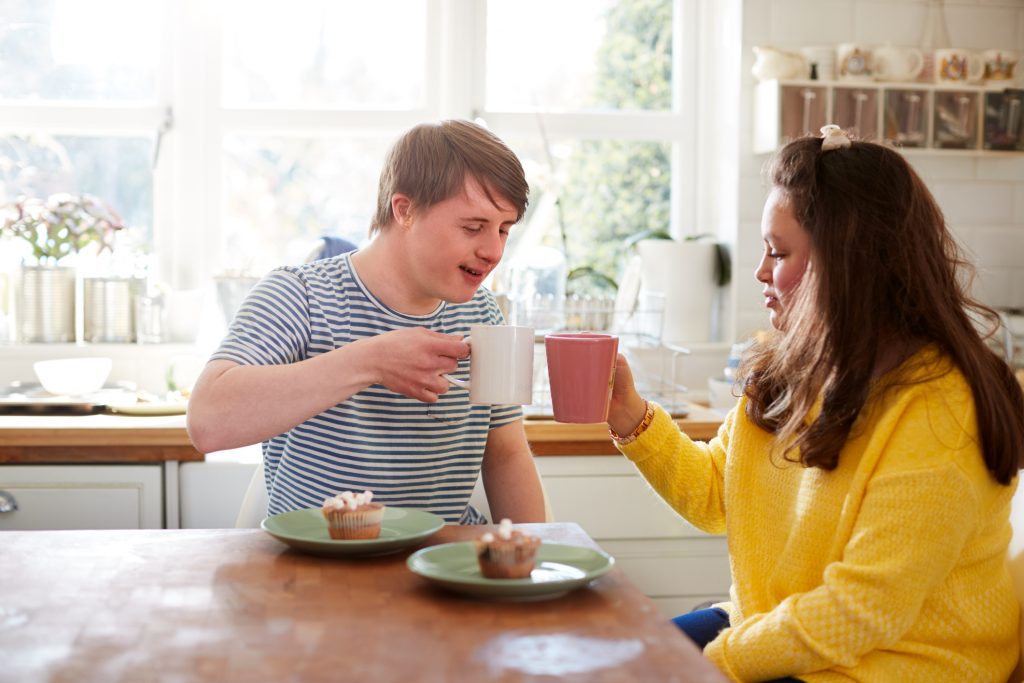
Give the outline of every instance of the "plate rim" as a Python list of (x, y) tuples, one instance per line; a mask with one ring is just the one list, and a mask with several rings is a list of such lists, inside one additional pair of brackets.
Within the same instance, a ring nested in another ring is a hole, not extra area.
[(272, 519), (291, 514), (300, 513), (308, 514), (320, 513), (321, 507), (300, 508), (266, 516), (260, 523), (261, 530), (290, 547), (311, 552), (308, 547), (300, 547), (291, 542), (296, 542), (320, 548), (328, 554), (341, 555), (347, 550), (352, 555), (390, 549), (398, 550), (432, 535), (444, 527), (446, 523), (443, 518), (429, 511), (406, 507), (385, 505), (385, 522), (388, 509), (428, 516), (427, 520), (430, 524), (423, 529), (412, 534), (396, 537), (368, 539), (346, 539), (316, 538), (301, 536), (269, 528), (268, 523)]
[(512, 579), (492, 579), (480, 576), (467, 581), (459, 577), (440, 576), (426, 572), (414, 565), (418, 564), (423, 556), (449, 546), (471, 546), (474, 541), (458, 541), (431, 545), (413, 552), (406, 560), (406, 565), (410, 571), (433, 583), (466, 595), (496, 599), (521, 596), (526, 598), (549, 597), (556, 597), (586, 585), (610, 572), (616, 565), (615, 557), (603, 550), (583, 545), (553, 542), (542, 540), (542, 546), (574, 549), (587, 551), (605, 560), (603, 566), (591, 572), (585, 572), (585, 577), (554, 581), (534, 582), (532, 578)]
[(136, 404), (120, 403), (106, 403), (102, 404), (106, 409), (113, 413), (124, 415), (141, 416), (163, 416), (182, 415), (187, 413), (187, 402), (181, 403), (140, 403)]

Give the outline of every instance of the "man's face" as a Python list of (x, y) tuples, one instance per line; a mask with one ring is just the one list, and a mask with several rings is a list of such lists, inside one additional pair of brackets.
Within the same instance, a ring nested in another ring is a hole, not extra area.
[(407, 256), (417, 288), (425, 297), (458, 303), (470, 301), (487, 276), (498, 264), (503, 254), (510, 230), (517, 217), (517, 212), (506, 199), (492, 192), (498, 205), (494, 204), (474, 178), (467, 178), (463, 191), (422, 212), (414, 212), (409, 226), (396, 226), (408, 231), (409, 252)]

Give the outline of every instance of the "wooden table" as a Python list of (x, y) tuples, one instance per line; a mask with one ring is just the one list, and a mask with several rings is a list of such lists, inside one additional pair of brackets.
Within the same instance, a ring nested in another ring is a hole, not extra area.
[[(298, 554), (259, 530), (209, 530), (0, 532), (0, 679), (15, 681), (101, 681), (105, 683), (163, 681), (259, 682), (340, 681), (376, 682), (523, 681), (640, 682), (694, 681), (721, 683), (726, 680), (617, 568), (585, 588), (549, 601), (516, 603), (480, 601), (445, 592), (407, 570), (408, 551), (378, 558), (340, 559)], [(523, 527), (547, 540), (594, 546), (576, 524), (536, 524)], [(427, 544), (466, 540), (481, 534), (482, 527), (447, 527), (428, 539)]]

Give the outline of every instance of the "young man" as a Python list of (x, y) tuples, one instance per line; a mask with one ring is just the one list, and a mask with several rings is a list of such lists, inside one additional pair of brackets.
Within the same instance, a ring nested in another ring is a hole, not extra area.
[(467, 391), (450, 386), (443, 374), (467, 371), (469, 346), (461, 341), (472, 324), (503, 324), (503, 319), (491, 293), (479, 286), (500, 261), (510, 229), (526, 211), (528, 188), (519, 160), (499, 138), (473, 123), (454, 120), (416, 126), (395, 142), (381, 173), (377, 209), (370, 232), (376, 237), (365, 249), (301, 266), (276, 269), (257, 285), (240, 308), (227, 335), (195, 385), (188, 412), (188, 431), (198, 450), (209, 452), (262, 441), (271, 514), (320, 505), (324, 498), (345, 490), (371, 490), (382, 503), (431, 511), (452, 523), (483, 523), (485, 519), (467, 503), (478, 476), (482, 476), (493, 518), (527, 522), (544, 520), (543, 497), (523, 426), (520, 406), (470, 405)]

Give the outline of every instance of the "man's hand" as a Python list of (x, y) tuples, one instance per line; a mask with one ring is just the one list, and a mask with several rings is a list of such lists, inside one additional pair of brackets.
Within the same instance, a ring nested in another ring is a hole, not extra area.
[(429, 403), (437, 402), (438, 396), (450, 390), (450, 383), (441, 375), (453, 372), (458, 368), (458, 359), (469, 355), (469, 346), (457, 337), (436, 332), (422, 328), (411, 328), (392, 331), (364, 341), (374, 343), (373, 364), (376, 382), (397, 393)]

